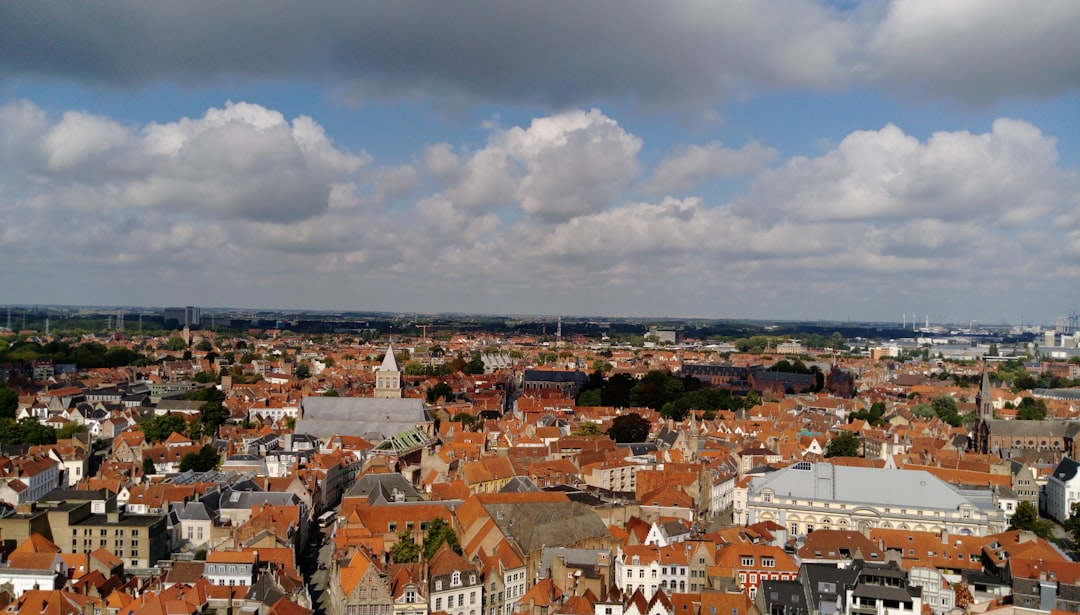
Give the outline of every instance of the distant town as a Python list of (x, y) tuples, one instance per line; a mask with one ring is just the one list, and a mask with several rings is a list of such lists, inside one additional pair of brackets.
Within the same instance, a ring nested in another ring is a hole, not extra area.
[(949, 323), (910, 313), (893, 322), (833, 322), (259, 310), (188, 307), (11, 306), (0, 307), (0, 604), (50, 615), (757, 615), (947, 615), (1080, 610), (1080, 319), (1073, 312), (1047, 324)]

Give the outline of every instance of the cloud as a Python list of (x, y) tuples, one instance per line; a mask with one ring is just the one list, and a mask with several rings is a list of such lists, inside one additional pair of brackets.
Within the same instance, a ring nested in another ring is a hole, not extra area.
[(1069, 0), (1049, 0), (1034, 7), (1005, 0), (958, 0), (944, 3), (933, 0), (893, 0), (868, 43), (869, 54), (865, 60), (870, 72), (869, 78), (894, 89), (913, 90), (950, 97), (977, 104), (1019, 95), (1049, 97), (1075, 90), (1080, 86), (1080, 64), (1076, 60), (1079, 48), (1074, 35), (1080, 30), (1080, 4)]
[(496, 137), (503, 148), (524, 165), (525, 172), (516, 193), (520, 207), (526, 213), (548, 221), (565, 221), (579, 215), (604, 210), (640, 173), (636, 158), (643, 141), (621, 128), (615, 121), (594, 108), (588, 112), (579, 111), (562, 113), (550, 117), (534, 119), (527, 130), (516, 126)]
[(618, 99), (636, 100), (648, 109), (708, 111), (725, 98), (774, 89), (828, 90), (863, 83), (903, 89), (916, 85), (929, 94), (981, 103), (1014, 96), (1050, 96), (1076, 90), (1080, 82), (1075, 33), (1080, 27), (1080, 6), (1071, 0), (1049, 0), (1034, 8), (1006, 0), (895, 0), (844, 7), (825, 0), (694, 1), (600, 0), (568, 9), (563, 3), (483, 0), (462, 5), (403, 0), (387, 3), (338, 0), (307, 7), (242, 0), (226, 3), (204, 1), (177, 3), (123, 0), (104, 10), (93, 4), (70, 3), (50, 4), (3, 3), (0, 11), (0, 75), (44, 77), (123, 87), (169, 82), (187, 86), (224, 83), (240, 79), (292, 79), (336, 84), (367, 97), (429, 97), (434, 100), (485, 101), (563, 109)]
[[(682, 147), (650, 169), (646, 142), (599, 110), (574, 110), (542, 116), (517, 126), (493, 126), (475, 150), (449, 143), (432, 144), (408, 157), (409, 164), (384, 164), (334, 145), (313, 118), (287, 120), (276, 111), (244, 102), (209, 110), (203, 116), (141, 126), (124, 125), (106, 117), (74, 112), (51, 117), (29, 101), (16, 101), (0, 108), (0, 282), (16, 301), (47, 303), (187, 303), (397, 310), (835, 318), (840, 305), (863, 317), (930, 309), (982, 318), (1024, 308), (1032, 291), (1050, 311), (1078, 298), (1070, 281), (1080, 274), (1080, 176), (1059, 161), (1056, 139), (1029, 122), (1001, 118), (984, 132), (937, 132), (922, 141), (895, 125), (850, 134), (819, 156), (775, 160), (769, 148), (752, 142), (735, 151), (716, 143)], [(724, 203), (706, 193), (643, 199), (639, 182), (681, 190), (733, 168), (749, 176), (746, 192)]]
[(893, 124), (876, 131), (857, 131), (845, 137), (835, 149), (817, 158), (795, 157), (780, 167), (763, 172), (749, 197), (739, 202), (738, 210), (749, 215), (773, 216), (779, 214), (807, 221), (935, 219), (949, 221), (981, 221), (1003, 226), (1025, 225), (1058, 208), (1073, 184), (1076, 176), (1058, 169), (1056, 141), (1028, 122), (1003, 118), (995, 121), (989, 133), (936, 132), (923, 144)]
[(588, 111), (570, 111), (533, 119), (528, 127), (494, 128), (486, 146), (472, 153), (464, 163), (444, 145), (429, 147), (425, 153), (425, 165), (439, 183), (446, 186), (445, 196), (458, 207), (478, 211), (490, 211), (513, 205), (533, 218), (548, 222), (559, 222), (602, 210), (610, 206), (639, 175), (640, 170), (636, 157), (642, 146), (641, 139), (627, 132), (615, 121), (596, 109)]
[[(84, 195), (76, 202), (93, 209), (167, 210), (212, 219), (234, 218), (286, 222), (318, 215), (326, 210), (332, 188), (368, 162), (367, 154), (353, 154), (335, 147), (312, 119), (300, 116), (290, 124), (279, 113), (254, 104), (229, 103), (223, 109), (210, 109), (202, 118), (186, 118), (166, 124), (150, 124), (141, 131), (106, 118), (71, 110), (52, 123), (32, 104), (21, 100), (0, 108), (0, 133), (7, 134), (0, 156), (9, 166), (10, 182), (27, 182), (27, 177), (62, 185), (71, 193)], [(49, 192), (43, 192), (37, 196), (48, 201)], [(57, 202), (55, 207), (80, 207)]]
[(725, 147), (719, 142), (715, 141), (703, 146), (693, 145), (681, 149), (661, 162), (652, 177), (646, 189), (654, 194), (662, 194), (690, 190), (700, 182), (716, 178), (747, 175), (760, 171), (778, 155), (777, 151), (756, 141), (751, 141), (738, 151)]

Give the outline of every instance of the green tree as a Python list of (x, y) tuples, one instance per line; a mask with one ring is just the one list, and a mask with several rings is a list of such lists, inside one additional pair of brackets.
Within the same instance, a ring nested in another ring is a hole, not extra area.
[(0, 419), (0, 444), (10, 445), (15, 444), (25, 444), (34, 445), (51, 444), (56, 442), (56, 430), (50, 426), (45, 425), (32, 418), (26, 417), (17, 422), (9, 418)]
[(398, 536), (397, 542), (392, 546), (391, 551), (392, 558), (394, 563), (417, 563), (420, 552), (420, 547), (416, 543), (410, 532), (402, 531)]
[(88, 433), (88, 428), (84, 425), (71, 422), (56, 431), (56, 437), (58, 440), (71, 438), (76, 434)]
[(406, 363), (403, 369), (404, 375), (416, 376), (426, 375), (428, 371), (428, 367), (418, 361), (411, 361)]
[(669, 402), (675, 400), (684, 390), (683, 382), (665, 370), (651, 370), (631, 389), (630, 400), (631, 405), (641, 407), (648, 407), (659, 411)]
[(1062, 525), (1065, 530), (1069, 533), (1075, 543), (1080, 544), (1080, 503), (1073, 503), (1071, 507), (1070, 515)]
[(183, 417), (177, 414), (167, 414), (151, 417), (143, 421), (141, 425), (145, 438), (150, 442), (156, 442), (164, 440), (171, 434), (175, 432), (184, 432), (186, 429), (186, 423)]
[(442, 518), (435, 518), (429, 522), (423, 546), (425, 560), (429, 561), (435, 554), (444, 542), (449, 544), (452, 550), (460, 555), (462, 551), (457, 534), (449, 524)]
[(306, 379), (311, 376), (311, 372), (309, 364), (305, 363), (300, 363), (295, 367), (294, 371), (294, 375), (298, 378), (302, 379)]
[(637, 413), (628, 413), (614, 418), (612, 424), (607, 431), (608, 436), (618, 443), (639, 442), (645, 442), (650, 431), (651, 425), (650, 421)]
[(602, 399), (602, 390), (600, 389), (583, 390), (579, 395), (575, 405), (584, 406), (596, 407), (601, 405)]
[(187, 349), (187, 343), (181, 337), (177, 336), (173, 336), (168, 339), (165, 345), (165, 348), (170, 351), (179, 351)]
[(220, 459), (220, 455), (215, 447), (208, 445), (204, 445), (199, 451), (186, 454), (181, 459), (179, 468), (181, 472), (189, 470), (200, 472), (210, 471), (216, 468)]
[(835, 457), (859, 457), (860, 442), (857, 437), (851, 432), (844, 432), (830, 439), (825, 448), (824, 457), (828, 458)]
[(427, 391), (426, 398), (429, 403), (434, 403), (441, 398), (448, 400), (454, 399), (454, 393), (452, 387), (448, 384), (444, 382), (440, 382)]
[(478, 352), (463, 368), (461, 371), (466, 374), (471, 375), (485, 374), (484, 365)]
[(940, 395), (933, 400), (931, 405), (939, 418), (954, 427), (961, 425), (962, 419), (958, 411), (958, 407), (955, 399), (948, 395)]
[(573, 432), (573, 435), (580, 436), (595, 436), (602, 435), (603, 432), (597, 423), (590, 421), (584, 421), (577, 426)]
[(1038, 512), (1034, 505), (1026, 501), (1019, 503), (1010, 521), (1009, 529), (1014, 530), (1022, 530), (1031, 531), (1041, 538), (1048, 539), (1052, 537), (1055, 524), (1048, 520), (1039, 518)]
[(203, 352), (209, 352), (213, 350), (213, 346), (211, 342), (205, 339), (195, 344), (194, 349)]
[(152, 475), (157, 474), (156, 466), (155, 465), (151, 458), (147, 457), (143, 459), (143, 475)]
[(1017, 419), (1024, 420), (1044, 420), (1047, 415), (1047, 408), (1044, 401), (1030, 397), (1024, 397), (1017, 407)]
[(459, 412), (452, 417), (452, 421), (461, 423), (463, 428), (470, 431), (474, 431), (478, 423), (478, 418), (466, 412)]
[(18, 391), (4, 384), (0, 384), (0, 418), (15, 418), (18, 407)]
[(339, 397), (340, 395), (336, 389), (331, 388), (324, 392), (323, 395), (325, 397)]

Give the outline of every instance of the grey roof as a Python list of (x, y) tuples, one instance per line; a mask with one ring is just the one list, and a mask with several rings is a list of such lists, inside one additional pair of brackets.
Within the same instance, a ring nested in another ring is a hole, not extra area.
[(753, 480), (750, 487), (750, 493), (759, 494), (765, 489), (771, 489), (776, 495), (810, 499), (825, 499), (838, 502), (861, 503), (876, 506), (906, 506), (942, 510), (954, 510), (963, 505), (975, 505), (944, 482), (926, 471), (836, 466), (830, 463), (815, 463), (801, 462), (794, 465)]
[(804, 563), (800, 573), (805, 576), (807, 586), (815, 611), (821, 610), (820, 603), (835, 603), (838, 596), (843, 594), (846, 588), (854, 583), (858, 575), (858, 570), (854, 568), (838, 568), (835, 564), (817, 563)]
[(1063, 482), (1070, 482), (1077, 474), (1077, 469), (1080, 468), (1080, 463), (1070, 458), (1065, 457), (1058, 464), (1053, 473), (1053, 477)]
[(357, 478), (353, 486), (346, 492), (344, 497), (362, 497), (373, 503), (382, 503), (394, 501), (393, 494), (395, 490), (403, 494), (407, 501), (413, 501), (421, 499), (414, 486), (401, 474), (395, 472), (383, 474), (366, 474)]
[(503, 533), (515, 541), (523, 553), (527, 554), (547, 546), (572, 546), (590, 538), (601, 538), (610, 535), (608, 529), (596, 513), (585, 505), (575, 502), (530, 502), (526, 503), (495, 503), (483, 505)]
[(417, 424), (432, 421), (421, 399), (403, 398), (395, 399), (344, 397), (316, 397), (303, 397), (301, 404), (304, 418), (297, 419), (294, 432), (321, 437), (340, 435), (360, 436), (378, 443), (398, 433), (415, 428)]
[(610, 562), (611, 551), (606, 549), (580, 549), (560, 547), (547, 547), (542, 550), (540, 568), (538, 572), (542, 576), (547, 576), (556, 557), (562, 557), (565, 566), (582, 570), (586, 577), (593, 578), (598, 576), (602, 567), (599, 562), (604, 555)]
[(183, 503), (171, 503), (171, 514), (175, 513), (177, 520), (181, 521), (185, 520), (204, 521), (211, 519), (206, 507), (202, 502), (187, 502)]
[(765, 605), (764, 612), (771, 612), (774, 605), (793, 607), (809, 611), (805, 602), (803, 586), (799, 581), (791, 580), (768, 580), (762, 582), (759, 593)]
[(1025, 420), (989, 420), (990, 433), (994, 436), (1043, 437), (1065, 437), (1070, 435), (1070, 428), (1078, 424), (1072, 421), (1046, 420), (1039, 421)]
[(296, 505), (300, 499), (293, 493), (259, 492), (225, 490), (220, 498), (220, 509), (250, 509), (254, 506), (265, 504), (279, 506)]
[(510, 493), (537, 492), (539, 489), (530, 477), (524, 476), (514, 476), (498, 491), (502, 493)]
[(272, 574), (265, 570), (250, 588), (249, 592), (245, 595), (245, 599), (258, 601), (267, 606), (271, 606), (286, 595), (281, 587), (275, 582)]
[(563, 370), (543, 370), (525, 369), (523, 375), (523, 382), (558, 383), (569, 383), (582, 385), (588, 382), (589, 376), (583, 372), (578, 370), (569, 371)]

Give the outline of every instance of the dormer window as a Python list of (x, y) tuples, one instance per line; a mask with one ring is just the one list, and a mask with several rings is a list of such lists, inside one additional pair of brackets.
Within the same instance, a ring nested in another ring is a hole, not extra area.
[(461, 586), (461, 573), (458, 571), (453, 571), (451, 579), (451, 587)]

